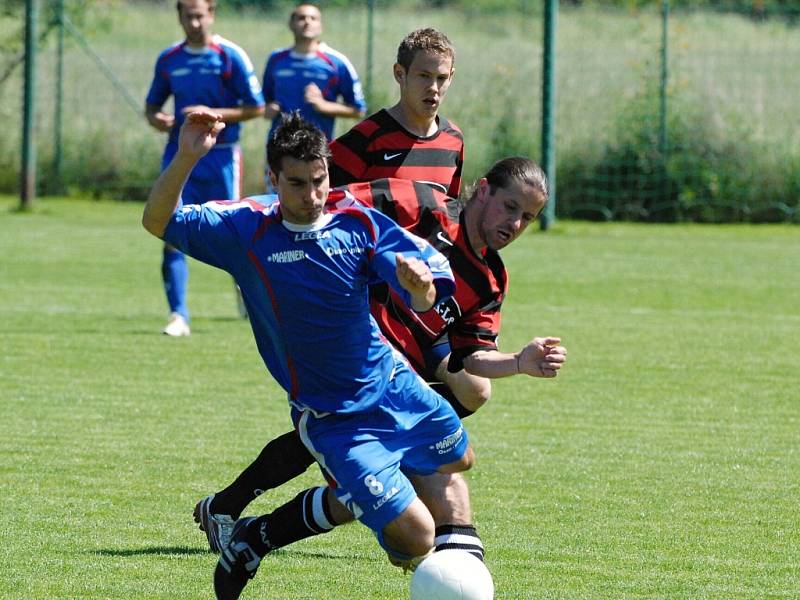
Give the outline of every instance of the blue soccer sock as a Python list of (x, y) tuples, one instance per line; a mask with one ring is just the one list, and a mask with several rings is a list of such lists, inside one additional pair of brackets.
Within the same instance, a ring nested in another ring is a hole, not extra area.
[(167, 299), (171, 312), (177, 313), (184, 317), (187, 321), (189, 320), (188, 307), (186, 303), (186, 292), (188, 281), (188, 265), (184, 254), (176, 250), (165, 248), (163, 253), (162, 270), (162, 276)]

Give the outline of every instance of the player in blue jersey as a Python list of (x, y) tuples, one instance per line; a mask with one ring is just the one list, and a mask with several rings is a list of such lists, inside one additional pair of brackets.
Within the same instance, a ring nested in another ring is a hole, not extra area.
[(289, 20), (289, 27), (294, 36), (294, 46), (275, 50), (268, 58), (263, 77), (264, 92), (267, 103), (265, 117), (272, 120), (269, 138), (280, 123), (280, 115), (299, 110), (302, 116), (319, 127), (330, 141), (333, 137), (335, 117), (360, 118), (365, 114), (366, 105), (358, 75), (347, 57), (321, 41), (322, 29), (321, 13), (318, 7), (309, 3), (300, 3), (294, 9)]
[[(146, 100), (145, 115), (151, 126), (170, 135), (162, 159), (162, 171), (177, 152), (179, 129), (187, 114), (197, 109), (212, 108), (221, 115), (227, 126), (220, 136), (217, 146), (204, 157), (193, 172), (184, 190), (183, 202), (200, 204), (215, 199), (239, 199), (242, 165), (239, 146), (240, 122), (257, 117), (264, 112), (264, 99), (251, 62), (243, 49), (212, 33), (215, 16), (215, 0), (179, 0), (177, 4), (178, 18), (187, 38), (163, 51), (157, 59), (154, 76)], [(173, 247), (165, 245), (162, 267), (163, 280), (170, 311), (170, 320), (162, 332), (175, 336), (188, 335), (190, 331), (186, 293), (188, 270), (185, 257)], [(162, 107), (170, 96), (174, 99), (174, 114), (163, 112)]]
[[(181, 189), (196, 163), (212, 146), (225, 125), (212, 111), (193, 112), (181, 129), (178, 152), (156, 182), (144, 210), (143, 224), (148, 231), (192, 256), (231, 273), (241, 287), (260, 354), (272, 376), (287, 392), (293, 421), (304, 443), (324, 470), (339, 501), (328, 494), (323, 513), (334, 515), (348, 509), (373, 532), (394, 561), (413, 565), (433, 549), (435, 519), (416, 493), (409, 477), (439, 479), (439, 474), (457, 473), (472, 467), (474, 456), (461, 422), (452, 407), (421, 380), (382, 336), (369, 311), (368, 285), (385, 280), (415, 311), (426, 311), (456, 289), (447, 259), (425, 241), (409, 233), (378, 211), (356, 206), (324, 212), (328, 191), (328, 145), (323, 133), (294, 114), (287, 119), (267, 146), (272, 182), (278, 191), (278, 202), (267, 207), (254, 202), (215, 202), (181, 207)], [(218, 598), (237, 598), (265, 554), (272, 550), (266, 516), (239, 519), (215, 569), (214, 584)]]

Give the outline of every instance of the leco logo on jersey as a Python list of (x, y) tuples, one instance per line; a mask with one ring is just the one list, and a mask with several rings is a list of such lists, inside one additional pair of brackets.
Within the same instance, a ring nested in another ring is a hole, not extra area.
[(295, 234), (294, 241), (314, 240), (321, 239), (325, 239), (331, 237), (331, 231), (307, 231)]

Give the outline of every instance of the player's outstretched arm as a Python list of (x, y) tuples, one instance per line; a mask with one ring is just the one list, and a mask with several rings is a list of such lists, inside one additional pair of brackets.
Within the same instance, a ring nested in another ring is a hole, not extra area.
[(423, 312), (432, 308), (435, 301), (437, 292), (431, 271), (425, 262), (414, 257), (407, 257), (397, 254), (396, 259), (397, 277), (401, 286), (408, 291), (411, 296), (411, 308), (418, 312)]
[(561, 344), (560, 338), (554, 337), (537, 337), (527, 343), (518, 353), (504, 353), (497, 351), (477, 351), (464, 359), (465, 369), (471, 374), (488, 378), (497, 378), (520, 374), (526, 374), (534, 377), (551, 378), (556, 376), (566, 360), (567, 351)]
[(219, 114), (209, 111), (198, 111), (189, 115), (181, 128), (178, 151), (171, 162), (156, 181), (150, 193), (143, 212), (142, 223), (146, 230), (157, 237), (162, 237), (168, 223), (179, 203), (182, 188), (195, 165), (215, 144), (217, 136), (225, 126)]

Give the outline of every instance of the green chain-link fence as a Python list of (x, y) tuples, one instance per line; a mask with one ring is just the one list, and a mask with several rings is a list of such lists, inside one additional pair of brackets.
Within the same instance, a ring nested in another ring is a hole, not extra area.
[[(611, 9), (562, 1), (557, 22), (555, 134), (559, 216), (599, 219), (673, 220), (797, 220), (800, 191), (800, 120), (794, 118), (796, 90), (800, 89), (800, 30), (790, 14), (774, 8), (765, 19), (728, 11), (696, 12), (673, 8), (665, 21), (658, 2), (645, 9)], [(164, 137), (148, 127), (137, 105), (142, 105), (158, 51), (182, 36), (172, 2), (122, 2), (81, 21), (65, 37), (61, 154), (56, 151), (56, 36), (51, 33), (41, 51), (36, 86), (38, 93), (36, 120), (40, 191), (60, 189), (140, 199), (157, 173)], [(482, 13), (456, 9), (403, 10), (387, 0), (377, 0), (374, 4), (372, 56), (368, 56), (368, 1), (355, 8), (325, 8), (326, 41), (349, 56), (364, 79), (372, 60), (371, 111), (395, 102), (397, 91), (390, 72), (399, 40), (415, 27), (434, 26), (448, 33), (457, 48), (456, 78), (441, 111), (464, 129), (467, 149), (465, 180), (475, 179), (497, 158), (519, 152), (541, 160), (542, 13), (537, 2), (519, 12)], [(268, 52), (291, 43), (284, 10), (221, 11), (215, 29), (247, 50), (260, 76)], [(0, 143), (0, 191), (18, 190), (22, 71), (18, 68), (0, 83), (0, 113), (12, 126)], [(246, 123), (242, 137), (246, 167), (245, 194), (261, 191), (265, 121)], [(0, 16), (0, 32), (7, 40), (19, 34), (19, 20)], [(340, 120), (339, 133), (353, 123)], [(7, 52), (0, 60), (7, 65), (13, 57)]]
[(797, 221), (800, 192), (800, 119), (795, 118), (796, 91), (800, 89), (800, 34), (793, 13), (772, 12), (769, 19), (728, 11), (707, 12), (650, 10), (641, 12), (561, 13), (559, 39), (559, 214), (596, 219), (731, 221)]

